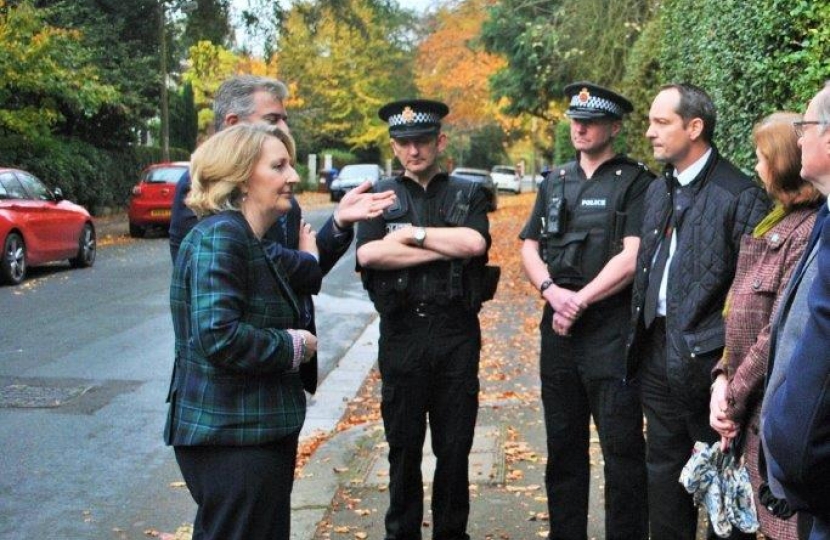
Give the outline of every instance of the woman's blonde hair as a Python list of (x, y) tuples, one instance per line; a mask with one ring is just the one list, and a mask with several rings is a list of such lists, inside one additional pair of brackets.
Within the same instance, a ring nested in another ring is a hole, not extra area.
[(788, 210), (798, 206), (811, 205), (817, 203), (822, 196), (815, 187), (800, 177), (801, 161), (801, 154), (797, 143), (798, 139), (793, 128), (793, 122), (801, 120), (801, 115), (790, 112), (777, 112), (766, 117), (756, 124), (753, 130), (753, 141), (758, 150), (767, 160), (770, 177), (770, 194)]
[(199, 216), (226, 210), (240, 210), (241, 192), (240, 186), (250, 178), (259, 159), (264, 141), (269, 137), (275, 137), (285, 145), (293, 166), (296, 156), (295, 144), (290, 135), (277, 127), (263, 124), (237, 124), (216, 133), (199, 146), (192, 155), (190, 165), (191, 189), (184, 203)]

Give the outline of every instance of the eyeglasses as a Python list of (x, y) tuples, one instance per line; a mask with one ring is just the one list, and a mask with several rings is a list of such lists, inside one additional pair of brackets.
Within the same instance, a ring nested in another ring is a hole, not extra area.
[(793, 127), (796, 135), (800, 138), (804, 136), (805, 131), (805, 127), (811, 125), (816, 125), (825, 126), (829, 124), (827, 122), (817, 121), (797, 121), (793, 123)]

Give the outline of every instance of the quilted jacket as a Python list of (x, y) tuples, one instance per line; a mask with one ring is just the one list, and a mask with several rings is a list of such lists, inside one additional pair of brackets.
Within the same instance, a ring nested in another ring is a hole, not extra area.
[[(770, 202), (763, 189), (726, 160), (714, 148), (704, 168), (690, 185), (693, 195), (693, 200), (678, 231), (677, 247), (669, 268), (666, 311), (666, 330), (667, 377), (671, 392), (692, 411), (707, 410), (711, 370), (720, 358), (725, 339), (722, 312), (726, 296), (733, 279), (742, 236), (749, 234), (770, 209)], [(635, 378), (642, 359), (641, 346), (645, 335), (642, 316), (645, 293), (653, 260), (670, 216), (672, 168), (667, 168), (662, 178), (652, 182), (646, 194), (643, 226), (632, 295), (632, 320), (627, 347), (627, 377)]]
[(300, 375), (292, 366), (294, 351), (293, 340), (285, 329), (298, 328), (299, 307), (282, 269), (271, 262), (240, 212), (226, 211), (201, 220), (183, 241), (171, 281), (170, 298), (175, 338), (175, 362), (168, 399), (169, 407), (165, 436), (166, 444), (187, 446), (210, 445), (259, 445), (269, 443), (299, 431), (304, 421), (306, 406)]

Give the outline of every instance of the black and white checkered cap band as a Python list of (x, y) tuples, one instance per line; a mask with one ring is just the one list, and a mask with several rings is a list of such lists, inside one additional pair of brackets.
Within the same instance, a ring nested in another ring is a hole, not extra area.
[(622, 107), (610, 100), (595, 96), (590, 96), (587, 101), (581, 101), (578, 93), (572, 97), (570, 105), (571, 108), (582, 109), (595, 109), (608, 112), (614, 115), (622, 117), (625, 113)]
[(440, 124), (442, 116), (434, 112), (417, 112), (413, 111), (405, 116), (409, 118), (408, 122), (403, 113), (390, 115), (388, 119), (388, 123), (390, 127), (394, 127), (402, 125), (425, 124)]

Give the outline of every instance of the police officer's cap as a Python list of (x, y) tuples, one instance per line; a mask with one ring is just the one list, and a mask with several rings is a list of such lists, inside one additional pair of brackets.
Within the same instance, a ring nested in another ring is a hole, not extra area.
[(633, 111), (633, 105), (627, 98), (609, 89), (584, 81), (568, 84), (564, 89), (564, 93), (570, 100), (566, 115), (571, 118), (585, 120), (605, 118), (620, 119), (626, 114)]
[(412, 138), (430, 135), (437, 135), (440, 131), (441, 119), (449, 113), (448, 105), (437, 101), (418, 99), (410, 99), (393, 102), (385, 105), (380, 109), (378, 114), (380, 118), (389, 124), (389, 133), (391, 138)]

